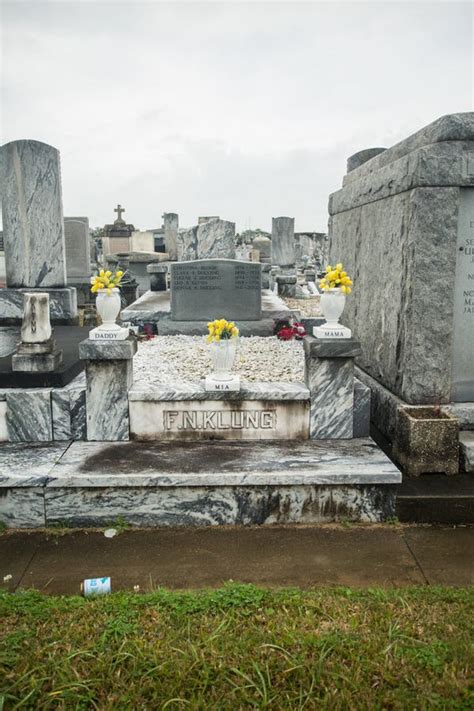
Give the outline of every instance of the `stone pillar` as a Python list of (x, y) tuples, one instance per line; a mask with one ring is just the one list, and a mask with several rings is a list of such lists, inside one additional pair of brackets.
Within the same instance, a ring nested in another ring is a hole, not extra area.
[(86, 361), (86, 385), (87, 437), (88, 441), (123, 441), (129, 439), (129, 414), (128, 393), (133, 381), (133, 357), (137, 349), (136, 338), (130, 337), (126, 340), (109, 342), (92, 341), (88, 339), (81, 342), (79, 346), (79, 357)]
[(354, 339), (341, 339), (337, 340), (323, 339), (318, 339), (308, 335), (304, 339), (305, 363), (305, 382), (310, 391), (310, 439), (351, 439), (353, 435), (354, 386), (354, 357), (360, 354), (360, 344)]
[(49, 293), (23, 293), (24, 303), (24, 313), (21, 331), (21, 342), (12, 358), (12, 371), (45, 372), (51, 372), (57, 369), (62, 362), (62, 351), (57, 349), (52, 334), (50, 320)]
[(2, 208), (7, 287), (16, 288), (26, 287), (30, 288), (61, 287), (66, 286), (66, 264), (59, 151), (51, 146), (34, 140), (20, 140), (8, 143), (1, 148)]
[(280, 274), (276, 276), (276, 281), (278, 285), (278, 295), (283, 297), (294, 298), (296, 297), (297, 275)]
[(288, 217), (272, 218), (272, 235), (271, 244), (272, 264), (286, 268), (292, 268), (295, 264), (294, 218)]
[(177, 213), (163, 213), (163, 218), (164, 236), (165, 250), (169, 255), (170, 260), (175, 261), (178, 259), (178, 240), (179, 218)]
[(167, 277), (168, 267), (166, 264), (152, 263), (147, 266), (147, 273), (150, 274), (150, 287), (151, 291), (167, 291)]

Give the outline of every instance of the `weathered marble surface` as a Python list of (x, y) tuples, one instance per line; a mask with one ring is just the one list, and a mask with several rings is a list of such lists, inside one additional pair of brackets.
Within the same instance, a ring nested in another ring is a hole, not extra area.
[[(77, 317), (77, 290), (73, 287), (65, 287), (63, 288), (51, 289), (42, 288), (37, 291), (42, 293), (47, 292), (50, 298), (50, 317), (52, 323), (62, 323), (67, 322)], [(34, 289), (30, 288), (21, 289), (0, 288), (0, 322), (10, 320), (21, 321), (23, 316), (23, 293), (26, 292), (32, 293)]]
[(45, 493), (46, 520), (48, 525), (60, 522), (78, 526), (90, 526), (105, 525), (119, 517), (136, 526), (180, 526), (250, 524), (260, 525), (282, 523), (317, 523), (338, 520), (353, 520), (367, 522), (375, 522), (384, 520), (395, 515), (395, 487), (327, 487), (305, 486), (273, 487), (265, 486), (254, 489), (227, 486), (218, 488), (200, 487), (172, 489), (66, 489), (46, 488)]
[(72, 439), (71, 417), (70, 410), (70, 397), (69, 392), (62, 389), (53, 389), (51, 394), (52, 416), (52, 432), (54, 441), (67, 441)]
[(348, 173), (354, 170), (371, 159), (388, 149), (381, 147), (374, 147), (361, 150), (350, 156), (347, 160), (347, 173)]
[(353, 375), (354, 365), (352, 358), (323, 358), (319, 359), (307, 359), (310, 363), (306, 368), (306, 383), (311, 393), (310, 422), (310, 438), (315, 439), (341, 439), (353, 437), (353, 417), (354, 397), (353, 393), (354, 381)]
[(354, 379), (354, 399), (353, 422), (353, 438), (359, 438), (368, 437), (370, 434), (370, 418), (371, 396), (370, 388), (357, 379)]
[(83, 440), (87, 439), (86, 399), (86, 392), (85, 388), (73, 388), (69, 391), (70, 403), (71, 435), (73, 440)]
[(44, 497), (44, 489), (40, 487), (36, 488), (0, 488), (0, 521), (10, 528), (27, 528), (44, 527), (46, 524)]
[(235, 223), (229, 221), (218, 219), (213, 219), (199, 225), (197, 231), (197, 259), (203, 259), (218, 258), (235, 259)]
[(63, 287), (66, 283), (66, 266), (59, 151), (51, 146), (34, 140), (20, 140), (5, 144), (1, 149), (1, 170), (3, 226), (6, 268), (7, 287)]
[(277, 382), (243, 382), (240, 392), (206, 392), (203, 380), (190, 383), (165, 384), (151, 388), (144, 389), (142, 385), (133, 385), (129, 392), (129, 401), (161, 401), (188, 400), (266, 400), (279, 401), (294, 400), (298, 401), (309, 400), (310, 395), (309, 390), (303, 383), (281, 381)]
[(126, 340), (116, 341), (108, 341), (104, 342), (87, 339), (83, 341), (79, 344), (79, 357), (84, 360), (104, 361), (117, 360), (131, 360), (137, 350), (137, 341), (135, 337), (129, 336)]
[(189, 261), (197, 259), (197, 242), (198, 226), (195, 226), (188, 229), (179, 229), (177, 237), (177, 245), (178, 261)]
[(327, 339), (319, 339), (310, 335), (303, 338), (303, 344), (306, 356), (314, 358), (351, 358), (357, 356), (361, 351), (359, 342), (352, 338), (335, 340)]
[(70, 443), (4, 443), (0, 445), (0, 487), (10, 487), (14, 488), (40, 486), (45, 484), (52, 469), (68, 448)]
[(117, 360), (99, 361), (87, 360), (86, 365), (86, 377), (87, 381), (86, 396), (87, 440), (98, 441), (116, 441), (129, 440), (129, 414), (128, 391), (133, 381), (133, 369), (131, 360)]
[(151, 443), (121, 442), (109, 443), (81, 442), (0, 446), (0, 486), (6, 494), (0, 497), (0, 519), (12, 526), (43, 526), (45, 511), (48, 524), (61, 521), (74, 525), (103, 525), (120, 516), (137, 525), (200, 525), (331, 521), (340, 518), (375, 522), (394, 515), (394, 485), (401, 481), (401, 474), (371, 439), (349, 441), (264, 443)]
[[(65, 451), (44, 482), (49, 487), (66, 487), (159, 486), (166, 487), (239, 485), (243, 486), (278, 485), (305, 485), (392, 484), (401, 482), (401, 475), (398, 469), (370, 438), (356, 440), (251, 443), (243, 442), (186, 443), (182, 442), (128, 442), (116, 443), (74, 442)], [(14, 486), (17, 478), (8, 481)], [(26, 452), (18, 457), (28, 458)]]
[(465, 472), (470, 473), (474, 473), (474, 432), (465, 431), (459, 433), (459, 440), (461, 460)]
[(7, 422), (9, 441), (14, 442), (35, 442), (52, 440), (51, 389), (31, 390), (12, 389), (6, 393), (7, 411)]
[(0, 442), (8, 442), (7, 413), (7, 408), (6, 397), (2, 399), (0, 395)]

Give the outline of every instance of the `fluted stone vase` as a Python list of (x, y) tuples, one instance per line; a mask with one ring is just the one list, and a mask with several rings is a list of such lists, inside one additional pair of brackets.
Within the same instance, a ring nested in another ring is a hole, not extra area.
[(212, 375), (215, 380), (224, 381), (233, 379), (231, 372), (235, 361), (237, 350), (237, 338), (231, 338), (211, 343), (211, 352), (213, 363), (214, 371)]
[(102, 321), (102, 325), (99, 327), (101, 331), (114, 331), (122, 329), (116, 322), (117, 317), (119, 314), (121, 307), (120, 288), (112, 288), (110, 295), (106, 289), (99, 289), (97, 293), (96, 304), (97, 311)]
[(334, 288), (322, 293), (320, 300), (320, 305), (322, 313), (329, 327), (336, 328), (340, 325), (339, 320), (344, 310), (346, 295), (338, 288)]

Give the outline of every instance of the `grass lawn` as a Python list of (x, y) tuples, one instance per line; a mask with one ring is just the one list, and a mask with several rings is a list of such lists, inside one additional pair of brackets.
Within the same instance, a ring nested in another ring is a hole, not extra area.
[(149, 594), (119, 593), (100, 598), (49, 597), (33, 592), (0, 595), (0, 709), (68, 709), (365, 709), (473, 709), (474, 695), (468, 684), (472, 668), (473, 590), (429, 587), (417, 588), (355, 590), (351, 589), (265, 590), (249, 585), (230, 584), (218, 590), (198, 592), (172, 592), (161, 589)]

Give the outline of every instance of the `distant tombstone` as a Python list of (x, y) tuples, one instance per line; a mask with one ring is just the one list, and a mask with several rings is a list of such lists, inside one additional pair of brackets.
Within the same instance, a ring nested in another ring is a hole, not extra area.
[(252, 244), (253, 249), (259, 251), (259, 260), (263, 263), (271, 263), (272, 249), (272, 245), (271, 241), (268, 237), (262, 236), (258, 236), (253, 239)]
[(285, 217), (272, 218), (272, 263), (284, 267), (290, 267), (294, 266), (295, 262), (294, 222), (294, 218)]
[(251, 321), (261, 319), (261, 265), (253, 263), (222, 259), (209, 259), (190, 262), (178, 262), (170, 265), (171, 279), (171, 318), (175, 321), (206, 321), (218, 318)]
[(179, 218), (177, 213), (164, 213), (163, 216), (164, 242), (165, 246), (165, 250), (168, 254), (170, 259), (174, 261), (178, 258), (178, 238)]
[(20, 140), (5, 144), (1, 150), (1, 162), (2, 205), (7, 287), (18, 288), (24, 287), (33, 288), (64, 287), (66, 283), (66, 260), (61, 188), (60, 159), (58, 150), (48, 144), (31, 140)]
[(235, 224), (229, 221), (218, 219), (213, 219), (199, 225), (197, 232), (197, 259), (203, 259), (220, 258), (235, 259)]
[(198, 226), (187, 229), (182, 229), (178, 231), (177, 240), (177, 253), (178, 261), (191, 261), (197, 259), (197, 236)]
[(90, 276), (90, 250), (89, 221), (87, 217), (65, 217), (64, 221), (66, 252), (66, 267), (68, 282)]

